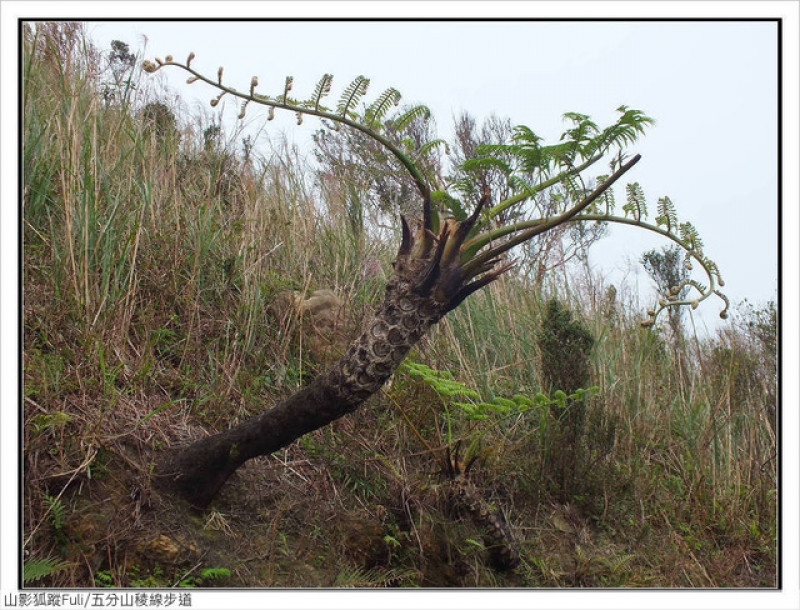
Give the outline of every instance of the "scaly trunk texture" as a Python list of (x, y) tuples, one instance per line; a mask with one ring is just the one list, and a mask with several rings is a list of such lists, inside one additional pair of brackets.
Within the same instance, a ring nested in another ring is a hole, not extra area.
[(451, 495), (455, 505), (466, 509), (481, 532), (488, 552), (491, 566), (498, 571), (508, 571), (517, 567), (520, 562), (520, 555), (516, 548), (516, 543), (508, 525), (500, 512), (489, 507), (479, 490), (475, 486), (465, 475), (459, 474), (451, 482)]
[(394, 275), (387, 287), (383, 304), (365, 323), (363, 332), (340, 361), (306, 387), (280, 404), (222, 433), (200, 440), (185, 448), (170, 451), (156, 466), (155, 483), (161, 488), (180, 495), (199, 508), (207, 506), (236, 469), (251, 458), (273, 453), (304, 435), (352, 412), (383, 385), (422, 336), (449, 311), (456, 307), (470, 294), (493, 280), (510, 267), (494, 258), (464, 271), (459, 250), (476, 219), (484, 201), (470, 218), (460, 223), (447, 221), (437, 237), (431, 232), (430, 201), (426, 198), (425, 219), (414, 235), (402, 218), (403, 238), (394, 266)]
[(283, 402), (234, 428), (197, 442), (167, 459), (160, 469), (160, 473), (174, 490), (198, 507), (204, 507), (210, 502), (230, 475), (247, 460), (276, 451), (305, 434), (324, 426), (354, 410), (381, 387), (406, 356), (411, 348), (444, 313), (429, 300), (412, 295), (398, 295), (390, 290), (383, 305), (368, 321), (367, 328), (339, 362), (300, 391)]

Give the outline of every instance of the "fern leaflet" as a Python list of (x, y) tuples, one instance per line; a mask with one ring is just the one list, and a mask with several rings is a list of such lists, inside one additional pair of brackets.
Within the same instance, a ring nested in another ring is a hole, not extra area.
[(330, 93), (332, 83), (333, 75), (329, 74), (324, 74), (316, 86), (312, 96), (311, 105), (315, 111), (320, 109), (320, 103), (323, 97)]
[(635, 220), (639, 221), (647, 217), (647, 210), (645, 197), (642, 189), (638, 182), (632, 183), (626, 185), (627, 198), (627, 202), (623, 208), (626, 218), (630, 213)]
[(659, 214), (656, 218), (656, 222), (658, 226), (666, 226), (667, 231), (671, 232), (673, 227), (678, 226), (676, 210), (669, 197), (666, 196), (659, 199), (657, 208)]
[(23, 584), (27, 585), (65, 569), (72, 565), (53, 558), (46, 559), (32, 559), (23, 563)]
[(347, 86), (342, 95), (337, 106), (337, 114), (344, 117), (351, 113), (353, 108), (363, 96), (367, 92), (370, 80), (363, 76), (358, 76)]
[(412, 107), (403, 113), (397, 118), (392, 120), (392, 129), (397, 132), (401, 132), (411, 124), (415, 120), (420, 117), (424, 120), (428, 120), (430, 117), (430, 112), (429, 108), (423, 105), (418, 105)]
[(696, 229), (691, 223), (687, 221), (680, 224), (679, 226), (681, 238), (688, 249), (700, 253), (702, 253), (703, 242)]
[(373, 126), (381, 121), (390, 108), (398, 105), (402, 95), (394, 88), (390, 88), (385, 91), (370, 105), (365, 113), (365, 124)]
[(436, 148), (443, 146), (445, 150), (445, 154), (449, 154), (449, 147), (447, 143), (444, 139), (433, 139), (433, 140), (423, 143), (421, 147), (416, 151), (415, 155), (416, 159), (423, 159), (429, 154)]
[(293, 76), (287, 76), (285, 80), (285, 86), (284, 93), (282, 97), (284, 104), (289, 104), (289, 100), (288, 95), (292, 88), (293, 82)]

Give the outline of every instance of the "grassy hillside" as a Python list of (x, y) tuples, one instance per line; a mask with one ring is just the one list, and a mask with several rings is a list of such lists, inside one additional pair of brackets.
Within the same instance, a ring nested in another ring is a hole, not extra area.
[[(115, 62), (93, 48), (78, 25), (41, 25), (26, 35), (24, 59), (23, 326), (24, 330), (23, 549), (28, 584), (55, 586), (280, 586), (773, 587), (776, 581), (776, 332), (774, 304), (740, 307), (713, 339), (684, 334), (680, 350), (665, 328), (642, 328), (643, 313), (624, 287), (613, 288), (591, 274), (556, 268), (542, 282), (512, 274), (469, 299), (435, 328), (386, 387), (359, 411), (267, 458), (254, 460), (237, 473), (211, 508), (199, 514), (150, 488), (152, 466), (158, 452), (227, 428), (289, 396), (343, 352), (363, 316), (378, 303), (398, 242), (393, 230), (363, 230), (386, 221), (387, 214), (364, 203), (354, 223), (352, 192), (283, 145), (259, 157), (244, 139), (166, 102), (167, 97), (118, 49)], [(481, 456), (471, 475), (489, 505), (507, 515), (522, 559), (516, 571), (498, 572), (488, 564), (482, 532), (449, 499), (439, 463), (443, 447), (459, 442), (463, 453)], [(543, 351), (548, 364), (586, 361), (588, 379), (571, 388), (555, 387), (542, 364)], [(544, 330), (554, 321), (589, 335), (591, 348), (554, 350)], [(592, 387), (587, 396), (557, 396)]]

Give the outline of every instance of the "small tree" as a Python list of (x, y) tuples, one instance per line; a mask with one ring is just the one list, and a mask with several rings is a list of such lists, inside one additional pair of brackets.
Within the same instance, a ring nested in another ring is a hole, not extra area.
[[(412, 153), (392, 138), (403, 121), (386, 122), (387, 112), (400, 100), (396, 89), (388, 89), (359, 111), (370, 81), (361, 75), (347, 86), (333, 109), (323, 105), (331, 90), (332, 75), (323, 75), (308, 99), (292, 98), (293, 77), (287, 77), (282, 93), (272, 97), (257, 93), (258, 77), (253, 77), (247, 92), (224, 86), (222, 67), (213, 80), (191, 68), (194, 53), (182, 64), (171, 57), (142, 64), (148, 73), (170, 65), (189, 72), (189, 82), (203, 81), (219, 91), (212, 105), (228, 94), (242, 100), (241, 118), (250, 104), (268, 106), (270, 117), (276, 108), (296, 113), (299, 123), (307, 114), (362, 133), (385, 148), (410, 177), (422, 201), (421, 218), (413, 225), (400, 215), (400, 244), (382, 305), (363, 323), (363, 331), (337, 363), (287, 400), (229, 430), (198, 441), (188, 447), (170, 450), (156, 466), (156, 478), (163, 487), (179, 494), (198, 507), (208, 505), (231, 474), (251, 458), (272, 453), (304, 435), (356, 410), (387, 381), (409, 352), (434, 324), (472, 294), (510, 270), (515, 264), (504, 257), (517, 246), (565, 224), (587, 222), (622, 222), (656, 232), (684, 246), (707, 274), (711, 288), (700, 291), (699, 301), (713, 295), (718, 274), (713, 262), (703, 256), (685, 236), (646, 221), (646, 210), (634, 200), (623, 217), (614, 215), (610, 188), (641, 159), (638, 155), (628, 158), (624, 150), (639, 138), (652, 120), (639, 111), (620, 106), (620, 118), (612, 125), (602, 130), (585, 115), (569, 114), (572, 125), (558, 144), (546, 147), (528, 127), (518, 127), (514, 142), (490, 147), (476, 163), (503, 171), (516, 193), (490, 207), (491, 194), (485, 190), (472, 210), (453, 193), (438, 187), (435, 175), (419, 164)], [(495, 221), (505, 212), (556, 186), (562, 191), (556, 207), (547, 216), (495, 226)], [(612, 159), (611, 173), (596, 177), (595, 188), (587, 188), (580, 174), (609, 155)], [(428, 114), (424, 107), (414, 107), (404, 114), (409, 118)], [(666, 221), (677, 227), (674, 213)], [(446, 216), (447, 210), (469, 212)]]
[(133, 74), (136, 63), (136, 55), (131, 53), (127, 43), (114, 39), (111, 43), (111, 49), (108, 53), (108, 66), (112, 75), (112, 81), (104, 83), (103, 94), (104, 101), (108, 104), (115, 102), (124, 103), (128, 101), (129, 96), (135, 89), (133, 82)]
[(580, 447), (584, 432), (586, 413), (585, 399), (575, 399), (567, 397), (575, 394), (577, 390), (586, 389), (589, 383), (590, 373), (589, 357), (595, 341), (588, 329), (579, 321), (573, 319), (571, 312), (554, 299), (548, 302), (547, 310), (536, 338), (540, 352), (542, 376), (545, 390), (551, 393), (558, 391), (567, 396), (562, 402), (554, 401), (551, 405), (551, 414), (556, 421), (553, 433), (549, 435), (549, 446), (546, 450), (545, 468), (553, 473), (565, 501), (573, 491), (580, 458)]

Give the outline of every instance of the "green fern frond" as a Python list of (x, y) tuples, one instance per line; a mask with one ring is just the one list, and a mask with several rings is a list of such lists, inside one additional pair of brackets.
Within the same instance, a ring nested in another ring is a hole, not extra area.
[(439, 147), (444, 147), (445, 151), (445, 154), (449, 154), (449, 147), (447, 142), (443, 139), (434, 139), (422, 144), (415, 152), (415, 160), (423, 159), (429, 155), (433, 150)]
[(568, 141), (571, 145), (573, 150), (578, 150), (582, 152), (581, 144), (589, 142), (599, 133), (599, 127), (586, 115), (572, 112), (564, 113), (564, 118), (573, 122), (574, 127), (565, 131), (560, 138), (561, 141)]
[(573, 174), (566, 174), (561, 181), (568, 196), (573, 199), (580, 199), (584, 197), (586, 193), (586, 189), (577, 176)]
[[(445, 191), (441, 190), (436, 190), (431, 193), (431, 200), (438, 208), (448, 210), (454, 219), (458, 221), (463, 221), (468, 217), (468, 213), (462, 202)], [(469, 192), (472, 190), (466, 187), (464, 189), (465, 192)]]
[(345, 588), (371, 588), (392, 585), (404, 581), (413, 581), (418, 577), (418, 573), (414, 570), (405, 570), (391, 569), (387, 570), (371, 569), (367, 570), (357, 567), (344, 567), (337, 576), (333, 586)]
[(511, 139), (515, 144), (532, 145), (538, 145), (538, 143), (542, 141), (542, 138), (535, 133), (530, 127), (523, 125), (519, 125), (514, 127)]
[(602, 131), (592, 144), (590, 154), (602, 153), (614, 147), (621, 148), (631, 145), (645, 132), (645, 128), (655, 124), (655, 120), (645, 115), (642, 111), (629, 108), (623, 105), (616, 109), (622, 115), (615, 123)]
[(201, 578), (204, 580), (217, 580), (229, 578), (231, 577), (231, 572), (229, 569), (221, 567), (209, 567), (201, 570)]
[(363, 76), (357, 76), (346, 88), (340, 98), (337, 108), (337, 114), (344, 117), (350, 114), (357, 103), (366, 94), (371, 80)]
[[(603, 193), (602, 202), (604, 205), (606, 215), (612, 215), (614, 212), (616, 202), (613, 188), (609, 188)], [(601, 175), (596, 178), (596, 184), (598, 185), (602, 184), (608, 179), (608, 175)], [(599, 212), (600, 206), (599, 200), (595, 205), (595, 210)]]
[(639, 183), (631, 183), (626, 185), (627, 202), (623, 208), (626, 217), (630, 214), (634, 219), (638, 221), (646, 218), (648, 213), (644, 193)]
[(45, 494), (43, 497), (48, 508), (50, 522), (53, 528), (56, 532), (60, 532), (63, 528), (64, 524), (64, 518), (65, 508), (60, 499), (49, 495), (50, 494)]
[(386, 114), (392, 107), (396, 107), (399, 103), (401, 99), (401, 95), (395, 88), (389, 88), (382, 93), (367, 109), (364, 118), (364, 122), (369, 126), (374, 126), (384, 119)]
[(532, 197), (537, 194), (538, 190), (537, 187), (526, 180), (522, 177), (517, 175), (512, 175), (508, 177), (508, 182), (509, 186), (513, 192), (527, 195), (528, 197)]
[(27, 585), (68, 568), (73, 565), (53, 558), (45, 559), (34, 559), (24, 562), (23, 567), (23, 584)]
[(393, 130), (397, 132), (401, 132), (409, 126), (412, 122), (418, 118), (422, 118), (427, 121), (430, 117), (430, 111), (428, 107), (423, 105), (418, 105), (410, 108), (399, 116), (391, 121), (391, 125)]
[(668, 232), (671, 232), (673, 227), (678, 227), (677, 215), (675, 208), (669, 197), (666, 196), (659, 199), (657, 205), (658, 215), (656, 219), (657, 226), (665, 226)]
[(465, 398), (480, 399), (480, 395), (474, 390), (457, 381), (453, 380), (451, 372), (444, 370), (435, 370), (423, 364), (406, 360), (401, 366), (401, 370), (407, 374), (421, 381), (430, 387), (441, 397), (445, 397), (450, 398), (460, 396)]
[(679, 227), (681, 239), (688, 249), (700, 253), (702, 253), (703, 242), (699, 235), (699, 234), (695, 227), (689, 221), (680, 223)]
[(331, 74), (324, 74), (316, 86), (312, 95), (310, 106), (316, 111), (320, 109), (320, 103), (323, 97), (329, 94), (331, 90), (333, 75)]
[(496, 169), (506, 175), (510, 175), (512, 170), (508, 163), (497, 157), (481, 156), (483, 157), (476, 157), (465, 160), (458, 168), (466, 172), (484, 172), (489, 170)]
[(37, 435), (45, 431), (62, 428), (68, 423), (72, 421), (72, 417), (66, 413), (59, 411), (45, 414), (38, 414), (29, 419), (33, 429), (33, 434)]

